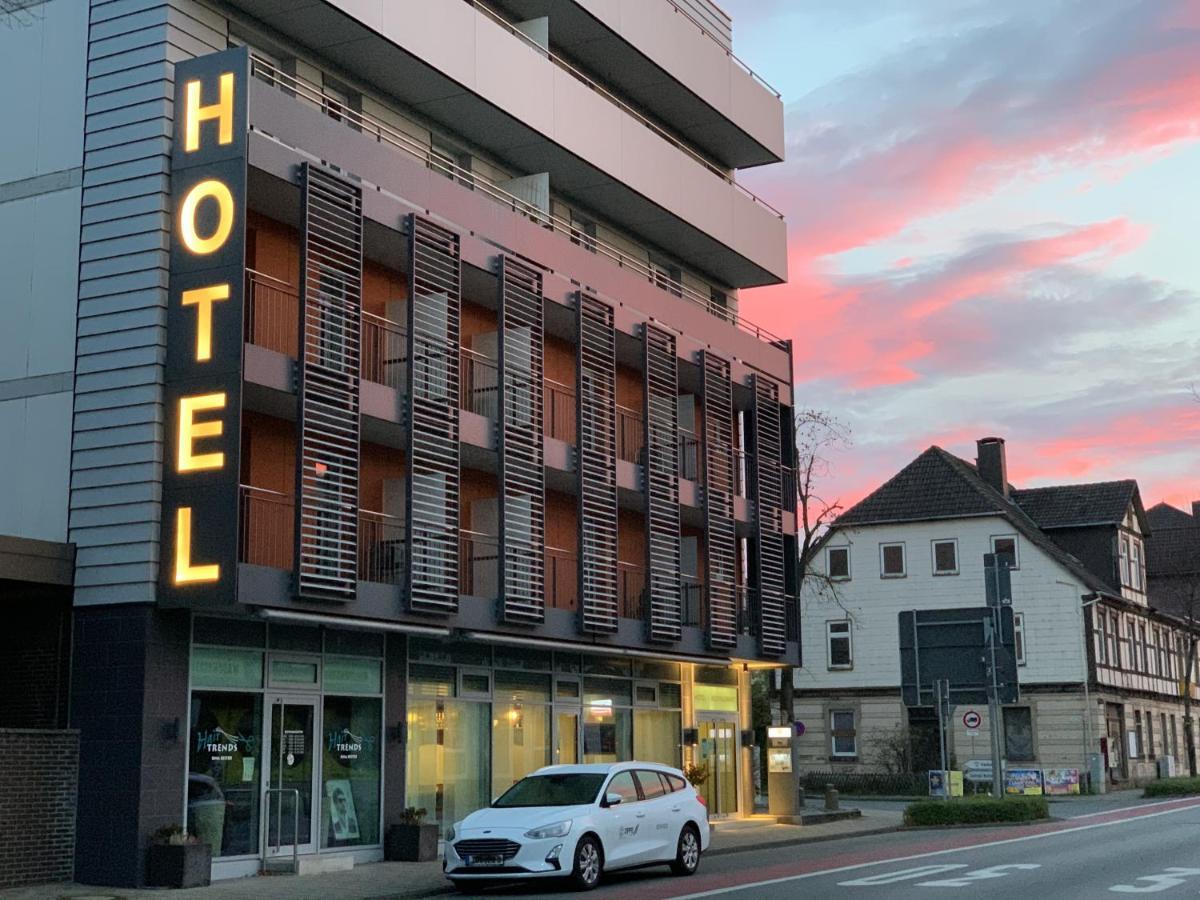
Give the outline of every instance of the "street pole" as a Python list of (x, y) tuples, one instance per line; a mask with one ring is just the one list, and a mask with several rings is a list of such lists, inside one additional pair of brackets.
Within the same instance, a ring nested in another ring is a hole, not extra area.
[(945, 789), (944, 799), (949, 799), (949, 780), (947, 758), (947, 745), (946, 722), (949, 700), (949, 681), (945, 679), (937, 679), (936, 685), (939, 732), (940, 759)]
[(992, 796), (1000, 800), (1003, 796), (1003, 778), (1000, 743), (1001, 717), (997, 679), (996, 652), (995, 648), (999, 606), (993, 606), (992, 611), (992, 626), (989, 630), (990, 677), (989, 694), (989, 711), (991, 739), (992, 773)]
[(1087, 773), (1089, 793), (1092, 789), (1091, 778), (1092, 733), (1091, 724), (1090, 683), (1086, 635), (1087, 631), (1087, 610), (1100, 601), (1099, 595), (1083, 595), (1080, 609), (1081, 615), (1081, 625), (1080, 636), (1083, 668), (1084, 726), (1084, 748), (1083, 771)]

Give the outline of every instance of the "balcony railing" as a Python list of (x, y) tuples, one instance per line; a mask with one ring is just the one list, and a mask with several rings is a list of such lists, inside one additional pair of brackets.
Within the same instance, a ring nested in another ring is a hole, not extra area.
[(361, 376), (363, 380), (385, 385), (397, 389), (403, 389), (406, 370), (407, 354), (407, 334), (405, 326), (382, 317), (363, 311), (362, 317), (361, 360)]
[(551, 379), (544, 379), (544, 435), (572, 444), (576, 442), (576, 395), (574, 389)]
[(499, 545), (497, 536), (462, 529), (460, 533), (459, 548), (460, 552), (459, 569), (459, 594), (466, 596), (485, 598), (493, 598), (499, 596)]
[[(471, 172), (432, 150), (430, 146), (419, 142), (379, 119), (357, 111), (324, 92), (321, 87), (287, 73), (262, 57), (254, 57), (254, 73), (261, 79), (289, 94), (322, 108), (327, 114), (354, 129), (413, 157), (424, 166), (462, 183), (467, 183), (476, 191), (570, 240), (579, 238), (579, 228), (563, 217), (548, 212), (509, 192), (479, 172)], [(632, 271), (650, 283), (700, 306), (713, 315), (730, 322), (759, 339), (783, 347), (783, 339), (767, 330), (750, 322), (707, 295), (671, 278), (664, 277), (645, 260), (635, 257), (599, 238), (589, 239), (589, 250), (607, 257), (618, 266)], [(723, 176), (740, 190), (744, 190), (737, 182)]]
[(766, 80), (732, 52), (721, 38), (716, 35), (701, 21), (694, 15), (673, 0), (666, 0), (677, 12), (687, 19), (707, 38), (718, 45), (733, 62), (777, 98), (781, 98), (781, 93), (770, 84)]
[(496, 361), (464, 347), (460, 351), (460, 408), (487, 417), (496, 419), (498, 411), (498, 370)]
[(618, 458), (633, 463), (642, 463), (642, 456), (645, 444), (645, 431), (642, 413), (638, 411), (617, 404), (616, 410), (617, 421)]
[(401, 518), (374, 511), (360, 510), (358, 518), (358, 580), (388, 584), (399, 584), (403, 583), (405, 523)]
[(682, 478), (695, 481), (699, 479), (699, 440), (694, 433), (685, 429), (678, 429), (679, 473)]
[(293, 568), (294, 548), (294, 500), (290, 495), (242, 484), (240, 491), (239, 561), (246, 563), (288, 570)]
[(704, 613), (704, 586), (702, 582), (691, 576), (681, 575), (680, 587), (682, 624), (686, 626), (704, 628), (707, 624), (707, 619)]
[(299, 322), (298, 292), (294, 287), (284, 281), (254, 270), (247, 270), (247, 300), (245, 308), (245, 341), (295, 358), (298, 354), (299, 340), (298, 336)]
[(618, 604), (619, 616), (634, 619), (642, 619), (644, 614), (643, 599), (646, 582), (645, 568), (639, 564), (622, 561), (618, 561), (617, 567), (618, 581)]
[(548, 545), (545, 549), (545, 587), (546, 607), (555, 609), (576, 610), (578, 593), (578, 554)]

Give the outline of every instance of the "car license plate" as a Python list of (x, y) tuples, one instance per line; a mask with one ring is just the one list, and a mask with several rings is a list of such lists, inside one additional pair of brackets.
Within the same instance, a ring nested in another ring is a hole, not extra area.
[(502, 855), (491, 854), (489, 855), (471, 855), (465, 861), (468, 866), (490, 867), (501, 866), (505, 863)]

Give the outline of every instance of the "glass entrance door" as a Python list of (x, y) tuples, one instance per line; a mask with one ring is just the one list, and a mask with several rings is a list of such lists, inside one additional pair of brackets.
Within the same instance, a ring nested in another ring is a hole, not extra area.
[(737, 763), (736, 724), (733, 720), (714, 719), (698, 721), (699, 736), (698, 759), (699, 766), (708, 768), (708, 776), (700, 788), (705, 800), (710, 816), (726, 816), (737, 812)]
[(265, 711), (268, 753), (264, 762), (265, 796), (264, 810), (265, 854), (267, 858), (292, 854), (294, 849), (301, 853), (314, 852), (314, 798), (316, 794), (317, 748), (316, 744), (317, 714), (316, 699), (309, 697), (269, 696)]
[(555, 708), (555, 730), (553, 754), (553, 764), (574, 764), (579, 761), (578, 752), (580, 720), (580, 714), (578, 708), (572, 709)]

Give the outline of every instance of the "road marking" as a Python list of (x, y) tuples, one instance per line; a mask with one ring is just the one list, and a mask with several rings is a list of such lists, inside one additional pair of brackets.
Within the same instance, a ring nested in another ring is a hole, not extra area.
[(943, 873), (949, 871), (968, 868), (967, 864), (936, 864), (917, 867), (838, 883), (838, 886), (868, 886), (883, 885), (901, 882)]
[[(673, 900), (695, 900), (745, 891), (751, 888), (764, 887), (817, 877), (821, 877), (891, 863), (923, 859), (955, 853), (1018, 843), (1124, 824), (1200, 808), (1200, 803), (1190, 802), (1171, 809), (1125, 817), (1111, 821), (1077, 826), (981, 843), (854, 864), (741, 884), (681, 895), (673, 895)], [(1181, 801), (1163, 801), (1177, 803)]]
[(976, 881), (1005, 877), (1012, 870), (1022, 871), (1041, 868), (1041, 864), (1016, 864), (1003, 864), (975, 870), (965, 873), (961, 876), (949, 879), (921, 882), (916, 886), (925, 887), (967, 887)]
[(1193, 876), (1200, 876), (1200, 869), (1173, 867), (1165, 870), (1160, 874), (1137, 877), (1134, 881), (1141, 881), (1150, 882), (1146, 885), (1134, 885), (1122, 884), (1114, 885), (1108, 888), (1109, 892), (1126, 893), (1148, 893), (1161, 891), (1184, 884), (1186, 879)]
[(1138, 803), (1123, 807), (1072, 816), (1067, 819), (1072, 821), (1082, 819), (1092, 818), (1105, 815), (1111, 815), (1128, 810), (1138, 810), (1151, 809), (1171, 804), (1176, 804), (1180, 802), (1179, 798), (1163, 800), (1145, 803)]

